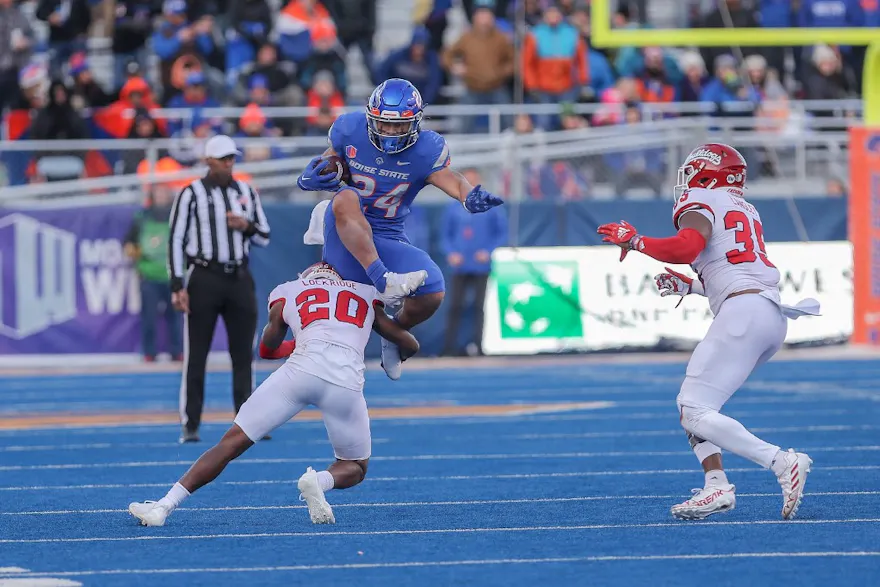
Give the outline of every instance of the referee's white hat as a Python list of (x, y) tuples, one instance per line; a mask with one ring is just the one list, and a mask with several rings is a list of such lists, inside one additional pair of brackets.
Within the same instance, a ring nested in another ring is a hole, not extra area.
[(205, 149), (205, 158), (221, 159), (231, 155), (239, 155), (243, 154), (237, 148), (233, 139), (226, 135), (215, 135), (206, 142)]

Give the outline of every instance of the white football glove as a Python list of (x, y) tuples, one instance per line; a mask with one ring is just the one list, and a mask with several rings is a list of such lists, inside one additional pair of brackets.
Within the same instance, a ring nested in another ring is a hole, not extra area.
[(689, 294), (705, 295), (702, 284), (699, 280), (684, 275), (666, 267), (666, 272), (655, 276), (655, 281), (661, 296), (677, 295), (683, 297)]

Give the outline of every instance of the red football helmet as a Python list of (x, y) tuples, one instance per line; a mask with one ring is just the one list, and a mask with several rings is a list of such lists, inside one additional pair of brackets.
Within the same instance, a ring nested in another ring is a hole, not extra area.
[(308, 279), (323, 279), (340, 280), (341, 278), (332, 266), (323, 262), (319, 262), (310, 266), (300, 273), (299, 278), (303, 280)]
[(746, 178), (747, 164), (742, 155), (733, 147), (719, 143), (707, 143), (693, 150), (679, 169), (677, 183), (675, 187), (675, 199), (678, 200), (684, 191), (689, 188), (727, 188), (742, 197)]

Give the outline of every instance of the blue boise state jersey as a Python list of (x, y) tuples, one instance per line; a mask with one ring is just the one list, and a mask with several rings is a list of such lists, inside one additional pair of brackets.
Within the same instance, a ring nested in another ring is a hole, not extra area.
[(444, 138), (434, 131), (422, 130), (415, 144), (400, 153), (388, 154), (376, 148), (369, 139), (366, 115), (362, 112), (351, 112), (338, 117), (329, 131), (329, 141), (334, 151), (345, 159), (351, 171), (353, 186), (359, 193), (364, 213), (375, 235), (405, 239), (404, 222), (410, 211), (410, 207), (417, 194), (425, 187), (427, 178), (450, 164), (449, 150)]

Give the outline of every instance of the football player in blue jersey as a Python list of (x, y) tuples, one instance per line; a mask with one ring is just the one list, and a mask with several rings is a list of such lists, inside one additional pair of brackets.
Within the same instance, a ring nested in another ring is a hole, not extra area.
[[(435, 131), (420, 129), (424, 106), (420, 94), (412, 83), (395, 77), (384, 82), (372, 92), (365, 113), (355, 112), (344, 114), (337, 118), (329, 132), (330, 147), (320, 156), (313, 159), (296, 182), (301, 189), (319, 191), (338, 190), (324, 214), (324, 238), (323, 261), (331, 265), (346, 279), (375, 285), (380, 292), (386, 291), (386, 277), (423, 270), (427, 272), (425, 280), (405, 301), (394, 318), (405, 330), (425, 321), (438, 309), (444, 297), (445, 287), (443, 275), (429, 255), (411, 244), (404, 231), (404, 223), (416, 195), (429, 183), (457, 200), (471, 213), (480, 213), (502, 204), (503, 200), (478, 186), (473, 186), (460, 174), (450, 168), (449, 148), (444, 138)], [(399, 379), (402, 363), (398, 347), (382, 339), (382, 365), (390, 378)], [(337, 155), (345, 159), (351, 172), (352, 185), (343, 187), (336, 174), (323, 175), (329, 155)]]

